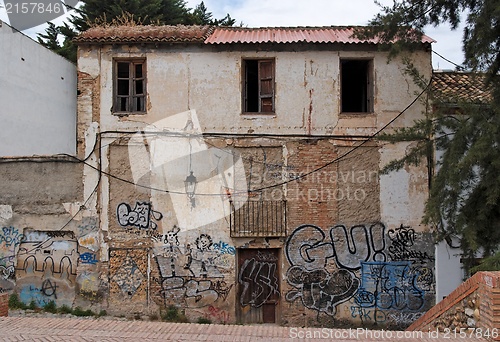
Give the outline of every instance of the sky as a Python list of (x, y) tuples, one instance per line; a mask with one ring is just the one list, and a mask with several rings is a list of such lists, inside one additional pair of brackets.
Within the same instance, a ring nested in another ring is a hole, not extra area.
[[(374, 0), (204, 0), (205, 5), (215, 18), (219, 19), (224, 17), (228, 12), (236, 21), (236, 25), (243, 21), (244, 26), (253, 27), (298, 26), (324, 26), (365, 25), (380, 11), (380, 7), (376, 5)], [(462, 64), (463, 60), (462, 45), (462, 26), (453, 32), (447, 24), (436, 28), (428, 27), (424, 33), (438, 42), (433, 44), (433, 50), (449, 60), (457, 64)], [(455, 69), (455, 65), (447, 62), (433, 53), (433, 68), (445, 70)], [(187, 7), (193, 8), (202, 0), (187, 0)], [(385, 5), (391, 5), (393, 0), (380, 0), (379, 2)]]
[[(236, 20), (236, 24), (242, 22), (244, 26), (251, 27), (300, 26), (364, 25), (380, 11), (380, 7), (376, 5), (374, 0), (232, 0), (204, 0), (205, 5), (215, 18), (219, 19), (224, 17), (228, 13)], [(433, 51), (453, 62), (460, 65), (463, 61), (463, 57), (461, 40), (462, 36), (462, 26), (453, 32), (447, 25), (436, 27), (428, 27), (424, 33), (437, 41), (433, 46)], [(436, 54), (432, 54), (434, 69), (450, 70), (455, 69), (455, 65), (448, 62)], [(23, 32), (35, 39), (37, 32), (44, 32), (45, 26), (41, 25)], [(187, 7), (194, 8), (202, 0), (186, 0)], [(0, 20), (9, 22), (4, 8), (0, 8)], [(388, 5), (392, 4), (392, 0), (379, 0), (383, 4)], [(52, 21), (57, 25), (61, 24), (63, 17)], [(1, 6), (4, 0), (0, 0)]]

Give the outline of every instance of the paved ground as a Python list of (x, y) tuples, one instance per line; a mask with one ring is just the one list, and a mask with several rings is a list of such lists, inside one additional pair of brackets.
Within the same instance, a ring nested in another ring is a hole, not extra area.
[(293, 328), (265, 325), (244, 326), (238, 325), (211, 325), (141, 321), (122, 321), (106, 319), (40, 318), (36, 317), (0, 317), (0, 341), (126, 341), (218, 341), (246, 341), (250, 342), (263, 341), (269, 341), (273, 342), (298, 340), (315, 341), (319, 340), (342, 341), (383, 341), (420, 342), (469, 341), (487, 341), (479, 338), (461, 338), (452, 334), (436, 336), (436, 333), (422, 332), (368, 331), (368, 330)]

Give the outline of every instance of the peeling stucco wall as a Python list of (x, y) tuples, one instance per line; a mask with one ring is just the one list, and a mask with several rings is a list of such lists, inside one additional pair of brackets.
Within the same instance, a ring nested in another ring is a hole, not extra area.
[[(55, 282), (65, 281), (60, 302), (105, 309), (112, 314), (156, 314), (175, 304), (194, 322), (201, 317), (223, 323), (246, 323), (273, 322), (285, 325), (310, 326), (405, 326), (435, 303), (434, 247), (429, 230), (419, 223), (427, 190), (427, 172), (425, 165), (382, 176), (379, 170), (392, 159), (405, 153), (408, 144), (384, 144), (368, 139), (414, 100), (416, 90), (398, 57), (387, 64), (387, 54), (368, 47), (366, 51), (332, 46), (316, 50), (298, 46), (224, 51), (220, 48), (183, 45), (81, 46), (79, 50), (78, 155), (86, 158), (78, 201), (88, 201), (73, 222), (56, 235), (45, 227), (28, 226), (36, 231), (18, 231), (35, 244), (47, 240), (57, 246), (50, 260), (64, 268), (51, 278), (45, 274), (44, 262), (23, 257), (21, 270), (16, 268), (17, 292), (27, 287), (49, 298)], [(148, 99), (147, 115), (117, 116), (111, 112), (113, 94), (112, 75), (113, 58), (146, 58)], [(241, 115), (241, 68), (242, 58), (275, 58), (276, 70), (276, 113), (272, 115)], [(375, 113), (340, 114), (339, 58), (373, 58)], [(420, 115), (423, 107), (418, 101), (394, 122), (394, 127), (407, 125)], [(430, 52), (417, 51), (411, 57), (424, 75), (430, 76)], [(191, 170), (198, 179), (194, 198), (187, 198), (184, 181)], [(20, 241), (11, 254), (31, 248)], [(245, 235), (252, 229), (262, 229), (260, 236)], [(0, 207), (0, 215), (9, 216), (9, 207)], [(244, 223), (234, 221), (236, 213), (243, 217)]]
[(39, 306), (55, 298), (59, 305), (70, 305), (74, 304), (76, 268), (79, 260), (86, 251), (83, 245), (78, 246), (77, 239), (80, 235), (79, 228), (89, 219), (80, 208), (86, 204), (82, 198), (82, 166), (67, 159), (60, 158), (57, 162), (43, 158), (39, 158), (35, 160), (2, 160), (0, 167), (2, 191), (0, 195), (0, 275), (0, 287), (1, 291), (16, 291), (22, 299), (28, 302), (35, 300)]

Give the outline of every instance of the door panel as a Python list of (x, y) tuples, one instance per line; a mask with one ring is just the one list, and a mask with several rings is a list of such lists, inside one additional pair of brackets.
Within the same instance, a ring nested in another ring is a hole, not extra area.
[(238, 318), (241, 323), (275, 323), (277, 320), (277, 309), (279, 302), (280, 295), (279, 274), (279, 249), (238, 249), (238, 286), (237, 309)]

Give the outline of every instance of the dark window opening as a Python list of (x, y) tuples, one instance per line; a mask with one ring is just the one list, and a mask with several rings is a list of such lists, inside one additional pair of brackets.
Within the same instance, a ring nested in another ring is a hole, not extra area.
[(117, 61), (115, 67), (115, 80), (114, 101), (113, 112), (123, 112), (127, 113), (134, 112), (144, 113), (146, 111), (145, 107), (146, 91), (145, 62), (144, 60), (135, 60), (131, 61)]
[(372, 103), (373, 103), (372, 96), (371, 67), (371, 61), (367, 60), (341, 60), (341, 98), (342, 112), (373, 112)]
[(244, 105), (243, 112), (270, 113), (274, 113), (274, 60), (243, 60), (244, 70)]

